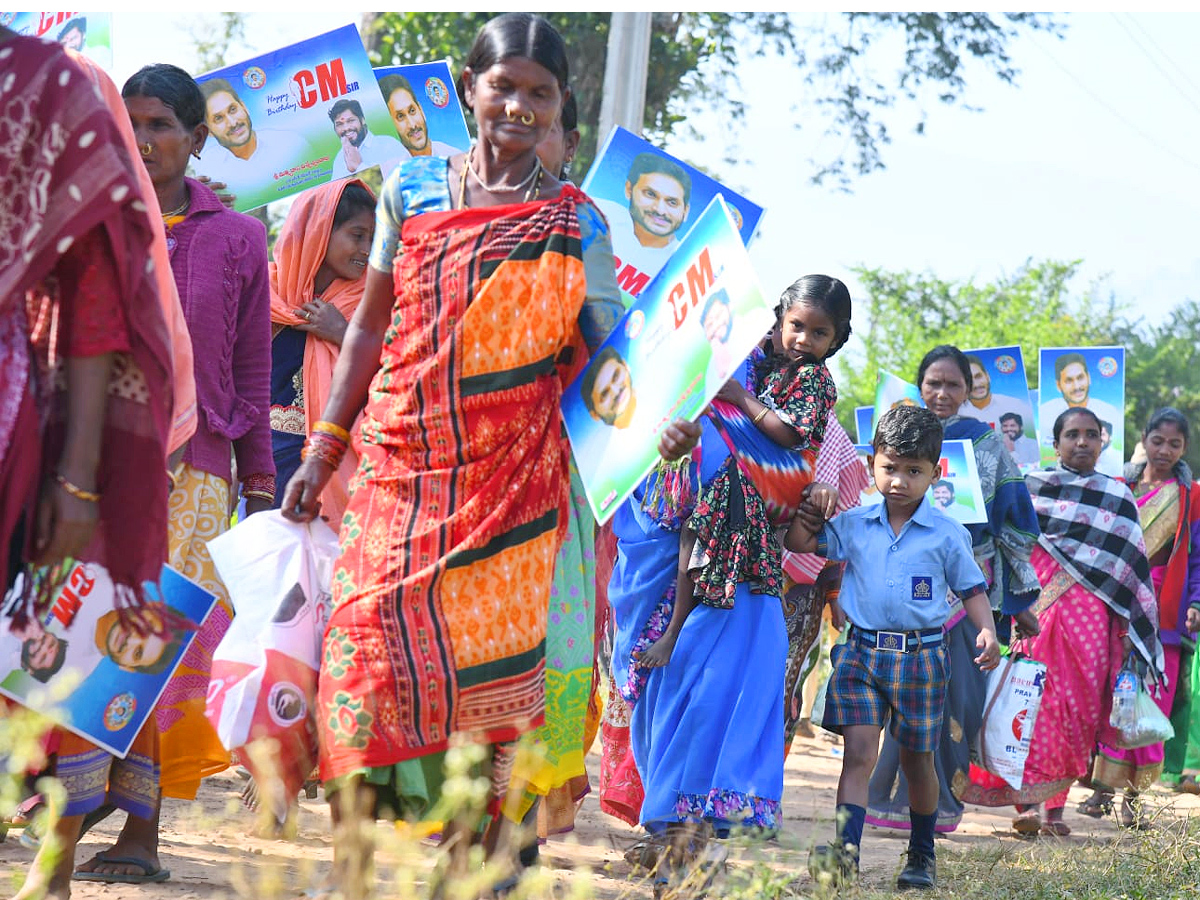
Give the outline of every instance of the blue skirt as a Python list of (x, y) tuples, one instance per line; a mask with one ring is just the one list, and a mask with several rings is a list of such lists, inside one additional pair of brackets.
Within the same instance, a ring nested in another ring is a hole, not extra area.
[(633, 665), (632, 656), (662, 635), (673, 608), (679, 537), (642, 512), (637, 494), (616, 512), (613, 523), (618, 542), (618, 558), (608, 593), (617, 627), (612, 676), (632, 710), (631, 739), (634, 758), (646, 792), (640, 822), (653, 833), (671, 823), (708, 821), (722, 834), (732, 827), (776, 829), (783, 788), (784, 740), (783, 689), (787, 641), (781, 601), (777, 597), (750, 593), (746, 584), (738, 585), (732, 610), (698, 605), (687, 618), (667, 667), (648, 670)]

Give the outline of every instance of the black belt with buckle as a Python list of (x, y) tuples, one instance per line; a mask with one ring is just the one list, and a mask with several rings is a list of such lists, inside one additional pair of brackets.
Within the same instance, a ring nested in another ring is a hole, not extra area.
[(894, 652), (911, 652), (941, 645), (943, 638), (943, 628), (900, 631), (866, 630), (853, 625), (850, 634), (862, 645), (872, 649)]

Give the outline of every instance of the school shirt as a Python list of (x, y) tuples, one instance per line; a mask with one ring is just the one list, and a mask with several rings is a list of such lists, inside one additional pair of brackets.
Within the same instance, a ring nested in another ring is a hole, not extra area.
[(923, 630), (942, 627), (949, 616), (948, 589), (962, 596), (987, 588), (984, 576), (973, 556), (970, 534), (962, 524), (933, 506), (926, 496), (896, 536), (886, 515), (886, 502), (845, 511), (826, 524), (818, 535), (818, 554), (847, 564), (838, 601), (850, 623), (867, 630)]

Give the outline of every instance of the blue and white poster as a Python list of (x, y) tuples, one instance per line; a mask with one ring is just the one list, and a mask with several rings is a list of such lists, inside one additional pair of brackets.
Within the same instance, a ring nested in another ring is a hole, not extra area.
[(995, 431), (1014, 460), (1025, 472), (1038, 466), (1039, 458), (1036, 423), (1021, 347), (1011, 346), (965, 350), (972, 376), (972, 385), (967, 400), (960, 409), (960, 415), (985, 422)]
[(631, 297), (638, 298), (678, 248), (716, 196), (725, 200), (741, 240), (748, 245), (764, 213), (762, 207), (623, 128), (615, 127), (601, 148), (581, 186), (603, 212), (610, 226), (619, 287)]
[[(113, 585), (105, 569), (97, 564), (74, 562), (66, 572), (45, 614), (14, 633), (7, 618), (0, 625), (0, 694), (34, 710), (123, 759), (165, 689), (170, 678), (194, 640), (197, 631), (186, 628), (167, 628), (164, 634), (139, 634), (122, 620), (115, 608)], [(165, 565), (160, 585), (146, 584), (148, 607), (140, 615), (163, 622), (159, 611), (165, 610), (200, 627), (217, 602), (214, 595)], [(14, 592), (24, 583), (19, 579)]]
[(193, 171), (227, 185), (238, 211), (247, 211), (337, 179), (357, 175), (376, 165), (386, 174), (409, 155), (397, 135), (356, 27), (350, 24), (327, 33), (197, 77), (205, 99), (209, 135)]
[(1069, 408), (1086, 408), (1095, 413), (1101, 423), (1102, 447), (1096, 470), (1113, 477), (1121, 477), (1125, 458), (1124, 436), (1125, 416), (1125, 348), (1115, 346), (1101, 347), (1041, 348), (1039, 358), (1039, 397), (1038, 428), (1043, 464), (1052, 466), (1058, 460), (1053, 447), (1053, 426), (1058, 416)]
[(676, 418), (694, 421), (774, 323), (773, 307), (765, 298), (729, 209), (720, 198), (714, 198), (674, 254), (593, 356), (578, 378), (563, 392), (563, 418), (589, 502), (597, 521), (603, 524), (656, 463), (659, 433)]
[(470, 149), (471, 138), (448, 61), (440, 60), (435, 62), (375, 68), (374, 72), (395, 130), (406, 154), (403, 158), (418, 156), (448, 157)]
[(0, 24), (19, 34), (54, 41), (69, 49), (87, 56), (104, 69), (111, 70), (113, 62), (111, 24), (113, 14), (106, 12), (0, 12)]

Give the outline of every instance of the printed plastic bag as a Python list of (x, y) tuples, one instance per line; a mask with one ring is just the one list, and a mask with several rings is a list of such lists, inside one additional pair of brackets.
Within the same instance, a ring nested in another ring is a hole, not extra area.
[(982, 768), (1001, 779), (1015, 790), (1021, 790), (1026, 761), (1044, 689), (1046, 665), (1017, 653), (1006, 658), (989, 676), (980, 739), (980, 752)]
[(1114, 686), (1110, 725), (1120, 732), (1119, 747), (1123, 749), (1138, 749), (1174, 738), (1175, 731), (1168, 718), (1161, 710), (1146, 688), (1144, 680), (1131, 660), (1127, 661), (1118, 674)]
[[(317, 747), (314, 707), (323, 633), (328, 619), (333, 565), (337, 555), (337, 536), (320, 519), (307, 524), (289, 523), (277, 510), (256, 514), (207, 545), (235, 608), (235, 619), (215, 651), (206, 714), (226, 749), (233, 751), (263, 737), (279, 742), (278, 754), (271, 754), (278, 770), (272, 773), (257, 772), (252, 752), (239, 754), (269, 798), (279, 821), (286, 813), (286, 798), (294, 798), (316, 761)], [(270, 788), (281, 780), (283, 791)]]

